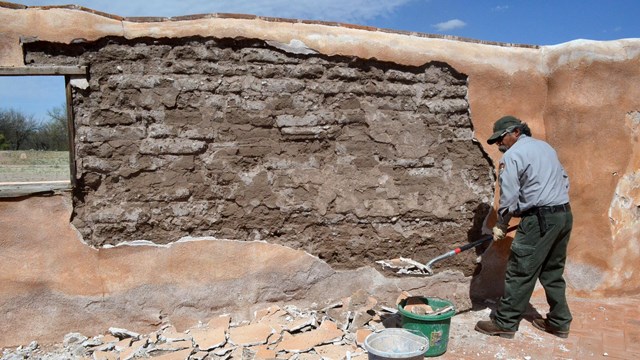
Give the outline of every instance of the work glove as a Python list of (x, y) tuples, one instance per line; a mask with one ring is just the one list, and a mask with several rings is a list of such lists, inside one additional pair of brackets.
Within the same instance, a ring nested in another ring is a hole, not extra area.
[(507, 231), (508, 224), (501, 224), (499, 223), (494, 226), (492, 230), (493, 234), (493, 238), (496, 242), (501, 240), (505, 238)]

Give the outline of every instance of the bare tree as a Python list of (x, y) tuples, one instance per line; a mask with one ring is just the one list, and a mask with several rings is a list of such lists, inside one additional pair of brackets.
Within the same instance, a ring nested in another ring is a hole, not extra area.
[(12, 109), (4, 110), (0, 108), (0, 132), (4, 137), (9, 149), (12, 150), (21, 150), (27, 143), (30, 138), (38, 131), (39, 127), (38, 123), (34, 117), (34, 115), (26, 115), (16, 110)]
[(32, 139), (32, 146), (37, 149), (44, 150), (69, 151), (67, 119), (65, 105), (65, 104), (48, 110), (49, 122), (43, 123)]
[(5, 150), (10, 146), (7, 143), (5, 138), (3, 134), (0, 133), (0, 150)]

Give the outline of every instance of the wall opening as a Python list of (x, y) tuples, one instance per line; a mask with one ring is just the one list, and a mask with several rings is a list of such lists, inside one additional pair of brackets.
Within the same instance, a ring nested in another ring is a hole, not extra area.
[(74, 184), (73, 148), (72, 143), (73, 135), (72, 116), (67, 88), (70, 81), (70, 75), (84, 71), (78, 67), (43, 67), (41, 68), (0, 68), (0, 135), (0, 197), (11, 197), (58, 190), (69, 190)]

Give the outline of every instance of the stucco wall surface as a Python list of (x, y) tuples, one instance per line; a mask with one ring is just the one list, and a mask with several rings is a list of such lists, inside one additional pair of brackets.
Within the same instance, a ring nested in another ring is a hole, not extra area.
[(115, 247), (94, 249), (81, 242), (76, 230), (68, 224), (72, 209), (70, 196), (56, 195), (43, 197), (30, 197), (0, 202), (0, 227), (4, 232), (0, 241), (3, 262), (0, 273), (0, 313), (4, 314), (0, 327), (0, 347), (19, 346), (35, 340), (42, 344), (59, 341), (68, 332), (99, 335), (112, 326), (142, 333), (152, 331), (165, 324), (171, 324), (182, 331), (224, 313), (233, 314), (235, 323), (250, 319), (254, 311), (266, 308), (274, 303), (289, 304), (303, 308), (322, 308), (361, 289), (377, 296), (391, 305), (402, 290), (445, 296), (462, 309), (470, 308), (468, 283), (460, 272), (443, 271), (430, 278), (410, 277), (385, 277), (372, 267), (337, 272), (325, 262), (300, 250), (259, 241), (239, 241), (202, 237), (185, 237), (171, 244), (157, 245), (142, 241), (130, 242)]
[[(589, 296), (636, 294), (640, 292), (639, 262), (640, 174), (639, 116), (640, 102), (640, 39), (599, 42), (581, 40), (545, 47), (485, 43), (336, 24), (222, 15), (175, 19), (125, 19), (75, 8), (28, 8), (1, 3), (0, 16), (0, 66), (25, 67), (21, 40), (29, 43), (35, 40), (66, 44), (95, 41), (111, 36), (132, 40), (139, 38), (178, 38), (194, 36), (221, 39), (256, 39), (289, 53), (315, 53), (325, 56), (344, 56), (418, 67), (434, 62), (441, 62), (467, 77), (469, 112), (475, 135), (495, 164), (500, 155), (495, 148), (487, 147), (485, 142), (494, 120), (505, 114), (512, 114), (528, 122), (535, 136), (546, 140), (556, 148), (571, 180), (571, 200), (575, 220), (566, 273), (567, 282), (572, 292)], [(198, 290), (220, 281), (215, 276), (227, 263), (207, 263), (208, 271), (189, 276), (190, 267), (184, 267), (206, 247), (216, 247), (215, 242), (183, 242), (176, 244), (183, 259), (169, 261), (171, 270), (164, 277), (155, 272), (141, 272), (135, 283), (124, 281), (113, 289), (103, 276), (126, 279), (132, 275), (129, 266), (141, 260), (140, 253), (163, 250), (125, 247), (111, 250), (107, 257), (118, 263), (101, 262), (96, 254), (106, 251), (92, 249), (78, 241), (81, 237), (70, 224), (70, 209), (63, 206), (61, 200), (37, 197), (2, 201), (1, 208), (16, 218), (39, 220), (47, 217), (46, 228), (12, 222), (5, 216), (0, 224), (0, 233), (9, 235), (0, 244), (3, 253), (15, 258), (0, 265), (3, 275), (2, 300), (7, 314), (22, 315), (13, 318), (16, 323), (27, 316), (16, 308), (7, 309), (19, 297), (36, 307), (59, 296), (72, 302), (56, 300), (60, 307), (48, 309), (45, 313), (54, 314), (61, 309), (90, 308), (93, 301), (81, 306), (84, 297), (121, 292), (159, 294), (167, 290), (153, 285), (158, 277), (197, 299)], [(499, 294), (501, 273), (508, 250), (508, 241), (495, 245), (484, 258), (482, 268), (470, 284), (487, 297)], [(272, 269), (260, 259), (265, 249), (278, 255), (298, 250), (282, 249), (276, 245), (259, 243), (260, 251), (241, 252), (247, 266), (258, 266), (268, 274)], [(65, 263), (72, 259), (90, 259), (94, 258), (100, 272), (76, 272), (76, 268)], [(22, 333), (4, 341), (7, 345), (26, 340), (37, 321), (24, 326)], [(321, 261), (315, 268), (320, 279), (334, 271)], [(145, 309), (158, 309), (147, 316), (154, 319), (167, 308), (150, 305)], [(437, 286), (438, 278), (420, 279), (422, 286)], [(30, 249), (26, 238), (42, 241), (43, 247)], [(123, 305), (124, 318), (133, 319), (138, 315)], [(445, 288), (434, 290), (460, 295), (461, 289)], [(308, 288), (316, 280), (302, 279), (299, 288)], [(52, 248), (57, 244), (68, 244), (55, 249), (55, 255), (41, 249)], [(94, 276), (99, 278), (100, 290), (92, 289)], [(101, 304), (118, 308), (116, 301)], [(105, 311), (105, 317), (113, 316), (114, 312)], [(61, 332), (65, 323), (60, 316)], [(34, 218), (34, 209), (42, 214)], [(187, 321), (194, 318), (182, 313)], [(159, 320), (143, 320), (148, 324)]]

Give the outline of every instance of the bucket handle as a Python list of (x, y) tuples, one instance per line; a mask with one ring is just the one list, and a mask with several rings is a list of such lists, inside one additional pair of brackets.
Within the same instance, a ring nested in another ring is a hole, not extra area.
[(426, 346), (422, 346), (419, 350), (421, 351), (425, 351), (428, 350), (429, 344), (429, 340), (427, 336), (421, 332), (417, 330), (413, 329), (403, 329), (417, 336), (425, 339), (426, 341)]
[(427, 338), (423, 333), (417, 330), (413, 329), (409, 329), (403, 328), (404, 330), (414, 334), (420, 337)]

